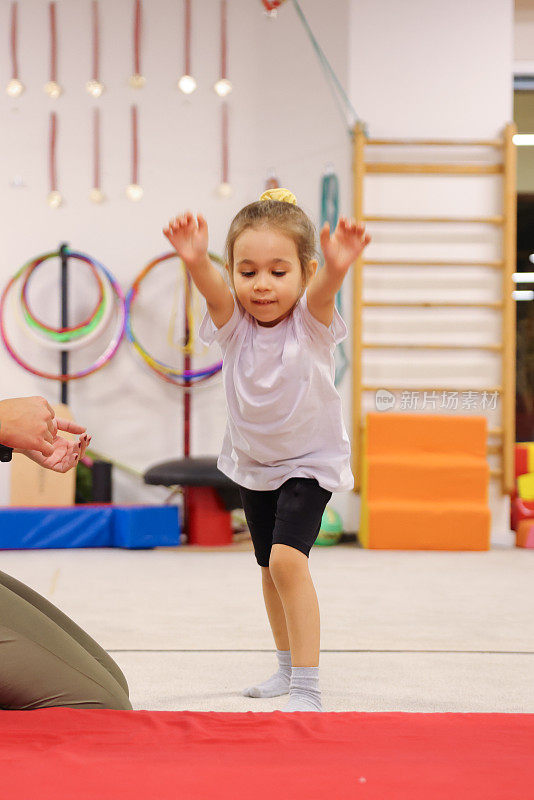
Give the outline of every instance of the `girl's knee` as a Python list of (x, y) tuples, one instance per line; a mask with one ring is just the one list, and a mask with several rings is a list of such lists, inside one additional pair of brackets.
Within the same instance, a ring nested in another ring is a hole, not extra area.
[(308, 561), (305, 555), (294, 548), (283, 545), (273, 545), (271, 552), (269, 563), (269, 571), (274, 581), (288, 581), (297, 577), (301, 569), (308, 570)]

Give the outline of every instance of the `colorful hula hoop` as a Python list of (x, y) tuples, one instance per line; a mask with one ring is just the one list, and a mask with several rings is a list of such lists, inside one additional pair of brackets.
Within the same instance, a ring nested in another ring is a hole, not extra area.
[[(184, 388), (198, 385), (212, 377), (222, 369), (222, 361), (200, 370), (179, 370), (164, 363), (151, 356), (142, 345), (134, 333), (132, 325), (132, 312), (134, 303), (139, 293), (141, 283), (151, 270), (163, 262), (173, 258), (179, 258), (176, 252), (171, 252), (162, 255), (149, 262), (137, 277), (127, 293), (125, 302), (126, 310), (126, 337), (138, 354), (151, 370), (165, 381)], [(192, 341), (193, 329), (190, 307), (190, 300), (189, 291), (186, 291), (186, 313), (190, 322), (189, 329), (189, 340), (186, 346), (190, 347)], [(210, 252), (208, 254), (211, 260), (219, 264), (225, 263), (221, 258)], [(188, 276), (185, 266), (180, 258), (185, 275)]]
[[(44, 372), (33, 367), (18, 355), (9, 341), (7, 334), (5, 320), (5, 306), (10, 291), (34, 261), (26, 262), (9, 281), (3, 291), (0, 301), (0, 332), (5, 348), (16, 363), (29, 372), (44, 379), (67, 381), (79, 379), (95, 372), (103, 367), (115, 354), (124, 336), (126, 315), (124, 295), (119, 285), (112, 274), (97, 260), (77, 251), (67, 250), (66, 254), (71, 257), (87, 261), (96, 267), (107, 278), (115, 296), (115, 303), (117, 310), (117, 319), (111, 341), (94, 364), (73, 374), (56, 374)], [(60, 256), (59, 252), (47, 256), (55, 255)]]
[(77, 325), (57, 328), (47, 325), (36, 317), (30, 309), (28, 297), (28, 290), (30, 279), (37, 268), (49, 258), (56, 257), (58, 253), (48, 253), (32, 261), (27, 267), (20, 295), (20, 300), (25, 320), (29, 326), (40, 330), (52, 338), (60, 342), (66, 342), (79, 338), (92, 331), (98, 324), (104, 314), (106, 298), (104, 294), (102, 280), (95, 266), (87, 256), (74, 256), (69, 252), (69, 257), (81, 260), (88, 264), (97, 281), (99, 289), (99, 297), (96, 305), (90, 317)]
[(20, 303), (20, 298), (17, 302), (16, 292), (12, 291), (12, 306), (18, 322), (22, 330), (44, 348), (67, 352), (76, 350), (86, 346), (100, 335), (108, 323), (114, 308), (113, 295), (113, 289), (106, 276), (103, 274), (103, 281), (105, 304), (103, 315), (95, 326), (91, 326), (92, 329), (81, 338), (73, 339), (69, 341), (62, 341), (55, 338), (51, 338), (39, 329), (27, 324)]

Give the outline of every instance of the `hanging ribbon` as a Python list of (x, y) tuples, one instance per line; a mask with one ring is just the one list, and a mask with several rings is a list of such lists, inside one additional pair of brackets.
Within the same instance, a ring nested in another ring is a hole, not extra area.
[(137, 107), (133, 105), (131, 110), (132, 116), (132, 183), (137, 184), (138, 182), (138, 126)]
[(228, 137), (228, 106), (226, 100), (222, 104), (222, 184), (229, 184), (229, 160)]
[(221, 58), (220, 79), (227, 79), (227, 5), (226, 0), (221, 0)]
[(50, 191), (48, 197), (48, 204), (53, 208), (58, 208), (62, 202), (62, 197), (57, 188), (56, 144), (57, 138), (57, 117), (56, 112), (51, 112), (50, 118), (49, 139), (49, 173)]
[(184, 94), (191, 94), (197, 87), (196, 82), (191, 73), (191, 0), (184, 0), (184, 71), (178, 82), (178, 86)]
[[(329, 223), (331, 236), (337, 225), (339, 213), (339, 185), (338, 178), (333, 172), (329, 171), (322, 177), (321, 194), (321, 229), (326, 222)], [(348, 367), (349, 362), (345, 352), (344, 344), (342, 341), (336, 349), (335, 354), (336, 365), (335, 380), (336, 387), (341, 382)], [(340, 289), (336, 296), (336, 306), (341, 316), (343, 316), (342, 303), (342, 293)]]
[(93, 203), (101, 203), (105, 198), (100, 185), (101, 178), (100, 157), (100, 112), (98, 108), (95, 108), (93, 118), (93, 186), (90, 193), (90, 198)]
[(221, 197), (228, 197), (232, 191), (229, 179), (229, 145), (228, 141), (229, 137), (229, 111), (227, 102), (225, 98), (232, 88), (231, 84), (227, 78), (227, 4), (226, 0), (221, 0), (221, 51), (220, 78), (215, 85), (215, 90), (223, 99), (221, 107), (221, 181), (218, 191)]
[(140, 62), (140, 41), (141, 19), (141, 0), (136, 0), (135, 9), (134, 36), (134, 74), (141, 75)]
[(214, 85), (214, 89), (219, 96), (225, 98), (232, 90), (232, 85), (227, 76), (227, 4), (226, 0), (221, 0), (220, 7), (220, 73), (219, 78)]
[(184, 27), (185, 31), (184, 35), (185, 37), (184, 45), (185, 59), (185, 74), (191, 76), (191, 0), (185, 0), (185, 23)]
[(49, 6), (50, 20), (51, 50), (51, 67), (50, 78), (52, 82), (56, 82), (57, 78), (57, 37), (56, 14), (56, 7), (55, 2), (51, 2)]
[(100, 81), (100, 43), (99, 28), (98, 5), (97, 0), (93, 0), (92, 5), (92, 22), (93, 42), (92, 57), (93, 61), (92, 78), (86, 84), (86, 88), (89, 94), (95, 97), (100, 97), (104, 90), (104, 86)]
[(141, 0), (136, 0), (135, 5), (134, 28), (134, 71), (129, 82), (131, 87), (136, 89), (143, 88), (146, 82), (146, 80), (141, 73), (141, 58), (140, 54), (141, 46), (140, 42), (141, 38), (142, 17)]
[(139, 162), (138, 131), (138, 120), (137, 107), (132, 104), (131, 111), (131, 165), (132, 169), (131, 174), (131, 182), (126, 191), (127, 197), (133, 201), (140, 201), (143, 195), (143, 188), (138, 184)]
[(17, 22), (18, 6), (17, 2), (11, 2), (10, 48), (12, 69), (11, 74), (12, 76), (6, 88), (7, 94), (12, 97), (18, 97), (24, 91), (24, 87), (19, 78), (17, 50), (17, 40), (18, 26)]
[(56, 14), (56, 2), (49, 2), (49, 9), (50, 43), (50, 79), (45, 85), (44, 90), (51, 98), (56, 99), (61, 95), (62, 90), (57, 81), (57, 37)]

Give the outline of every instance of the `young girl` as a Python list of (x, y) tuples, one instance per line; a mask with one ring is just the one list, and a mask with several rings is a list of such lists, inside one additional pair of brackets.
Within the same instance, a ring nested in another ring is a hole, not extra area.
[(317, 272), (314, 226), (286, 189), (271, 189), (258, 200), (244, 207), (232, 221), (226, 243), (226, 267), (233, 292), (208, 258), (208, 229), (204, 217), (188, 212), (171, 220), (164, 233), (178, 252), (208, 305), (198, 336), (204, 344), (217, 341), (223, 353), (223, 373), (228, 419), (218, 468), (238, 484), (261, 575), (264, 600), (277, 651), (279, 669), (271, 678), (242, 692), (248, 697), (271, 697), (290, 693), (285, 711), (322, 711), (319, 681), (320, 622), (317, 598), (308, 567), (308, 554), (319, 533), (323, 512), (333, 493), (350, 490), (354, 484), (350, 466), (350, 445), (343, 421), (341, 399), (334, 385), (334, 349), (348, 335), (346, 326), (334, 304), (348, 269), (371, 239), (363, 227), (341, 217), (332, 237), (327, 222), (319, 235), (325, 263)]

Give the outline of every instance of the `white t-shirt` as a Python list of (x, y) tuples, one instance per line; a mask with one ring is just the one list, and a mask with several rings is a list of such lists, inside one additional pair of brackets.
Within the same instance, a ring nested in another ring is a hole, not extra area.
[(347, 328), (336, 307), (332, 324), (328, 327), (314, 318), (308, 309), (306, 290), (291, 314), (274, 327), (263, 327), (234, 299), (234, 311), (227, 323), (218, 329), (207, 311), (199, 329), (199, 338), (206, 346), (215, 341), (220, 345), (223, 357), (222, 373), (228, 415), (226, 429), (217, 467), (240, 486), (256, 490), (274, 490), (291, 477), (315, 478), (324, 489), (333, 492), (349, 491), (355, 485), (350, 465), (350, 443), (344, 424), (341, 399), (334, 385), (335, 368), (334, 355), (335, 346), (347, 337)]

